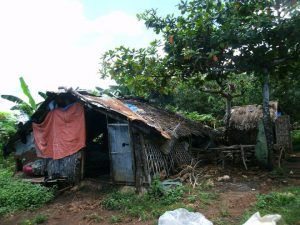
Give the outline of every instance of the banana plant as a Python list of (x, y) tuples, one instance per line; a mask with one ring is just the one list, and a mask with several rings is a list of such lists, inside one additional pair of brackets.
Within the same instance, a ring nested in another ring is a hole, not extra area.
[[(28, 102), (27, 102), (16, 96), (12, 95), (1, 95), (2, 98), (12, 102), (16, 104), (10, 109), (13, 110), (17, 110), (26, 115), (30, 117), (35, 111), (36, 110), (38, 105), (32, 96), (30, 92), (30, 90), (23, 77), (19, 77), (20, 85), (24, 94), (28, 99)], [(44, 100), (46, 97), (45, 93), (41, 92), (39, 92), (39, 94)]]

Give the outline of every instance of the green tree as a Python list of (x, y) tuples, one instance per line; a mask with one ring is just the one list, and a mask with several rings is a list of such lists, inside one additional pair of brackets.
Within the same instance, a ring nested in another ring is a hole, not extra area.
[(123, 46), (119, 47), (114, 50), (110, 50), (105, 53), (102, 58), (102, 64), (100, 72), (102, 78), (111, 76), (123, 90), (127, 94), (131, 94), (147, 98), (156, 92), (158, 93), (167, 94), (170, 90), (171, 82), (167, 79), (171, 75), (165, 65), (165, 58), (159, 56), (158, 50), (159, 52), (160, 43), (156, 41), (153, 41), (148, 48), (132, 49)]
[[(149, 62), (146, 52), (143, 57), (138, 59), (135, 63), (137, 67), (141, 65), (141, 70), (129, 67), (132, 59), (136, 59), (136, 51), (129, 57), (120, 49), (104, 55), (104, 62), (111, 62), (102, 66), (110, 66), (110, 75), (123, 83), (138, 85), (143, 83), (148, 87), (152, 87), (146, 82), (153, 81), (161, 87), (171, 88), (179, 82), (184, 82), (204, 91), (221, 95), (227, 99), (227, 120), (230, 115), (230, 108), (232, 99), (244, 93), (236, 91), (237, 87), (229, 82), (229, 76), (236, 75), (257, 76), (263, 85), (263, 117), (270, 158), (272, 158), (273, 137), (269, 109), (269, 78), (284, 79), (288, 76), (293, 76), (299, 70), (300, 16), (299, 3), (295, 1), (286, 1), (274, 0), (264, 1), (256, 0), (240, 1), (230, 0), (226, 1), (214, 0), (192, 0), (187, 2), (181, 1), (178, 7), (181, 12), (180, 16), (168, 15), (164, 17), (159, 17), (156, 11), (152, 9), (138, 15), (139, 19), (144, 21), (147, 27), (162, 35), (164, 39), (164, 48), (166, 55), (162, 57), (150, 57), (152, 63), (138, 63), (145, 61)], [(154, 73), (152, 68), (160, 68), (161, 70), (154, 69)], [(120, 65), (124, 66), (120, 71)], [(147, 71), (152, 73), (143, 73)]]

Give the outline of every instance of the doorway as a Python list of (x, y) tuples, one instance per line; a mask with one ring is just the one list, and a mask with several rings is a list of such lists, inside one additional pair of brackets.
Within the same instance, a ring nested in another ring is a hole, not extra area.
[(107, 121), (106, 116), (99, 112), (88, 108), (85, 110), (86, 126), (86, 148), (84, 154), (84, 178), (95, 178), (103, 180), (110, 180), (110, 162), (108, 142)]

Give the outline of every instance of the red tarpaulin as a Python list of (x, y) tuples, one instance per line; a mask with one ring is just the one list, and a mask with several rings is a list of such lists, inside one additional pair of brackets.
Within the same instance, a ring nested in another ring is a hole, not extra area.
[(66, 110), (61, 108), (57, 108), (49, 112), (46, 117), (44, 121), (40, 124), (33, 123), (32, 126), (36, 145), (39, 151), (39, 157), (46, 158), (60, 159), (73, 154), (85, 147), (86, 133), (85, 127), (85, 123), (84, 110), (82, 105), (78, 103), (74, 103), (74, 104), (67, 108)]

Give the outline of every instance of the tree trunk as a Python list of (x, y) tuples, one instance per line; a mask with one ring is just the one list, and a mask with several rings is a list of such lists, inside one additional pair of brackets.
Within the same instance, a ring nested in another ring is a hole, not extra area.
[(269, 76), (268, 71), (264, 71), (263, 78), (263, 121), (265, 132), (267, 144), (268, 152), (268, 166), (271, 170), (273, 166), (273, 130), (272, 123), (270, 115), (269, 104)]
[(225, 127), (227, 131), (229, 128), (229, 123), (231, 115), (232, 99), (229, 95), (226, 99), (226, 107), (225, 122)]

